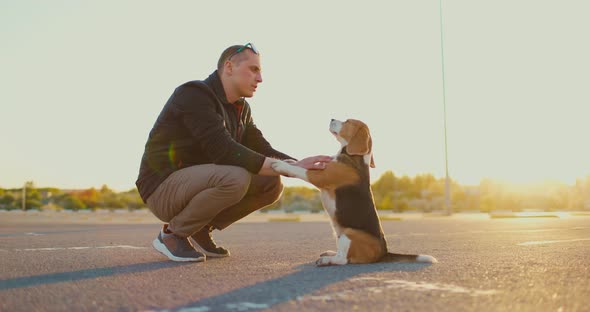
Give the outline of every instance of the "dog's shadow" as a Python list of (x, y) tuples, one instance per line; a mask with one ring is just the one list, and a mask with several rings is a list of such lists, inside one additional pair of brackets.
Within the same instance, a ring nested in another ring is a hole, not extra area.
[(357, 265), (318, 267), (311, 263), (297, 266), (298, 271), (281, 277), (258, 283), (215, 296), (199, 300), (170, 310), (174, 311), (186, 309), (192, 311), (236, 311), (265, 309), (275, 305), (294, 300), (312, 293), (332, 284), (349, 279), (361, 274), (372, 273), (403, 271), (408, 272), (421, 270), (431, 265), (430, 263), (381, 263)]

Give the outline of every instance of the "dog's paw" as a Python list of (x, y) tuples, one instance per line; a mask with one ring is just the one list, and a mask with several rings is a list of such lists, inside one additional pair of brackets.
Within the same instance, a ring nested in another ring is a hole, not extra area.
[(271, 166), (274, 171), (283, 175), (291, 177), (292, 176), (292, 172), (290, 171), (291, 165), (283, 161), (279, 160), (275, 160), (271, 165)]
[(288, 165), (286, 162), (280, 160), (276, 160), (271, 163), (271, 165), (272, 169), (276, 171), (276, 172), (283, 173), (286, 169)]
[(316, 260), (315, 264), (317, 265), (315, 266), (328, 266), (332, 264), (330, 260), (331, 260), (331, 257), (325, 256), (321, 256), (320, 258)]
[(337, 256), (322, 256), (317, 260), (316, 261), (316, 265), (319, 266), (340, 265), (344, 265), (348, 263), (348, 260), (345, 258)]
[(335, 256), (337, 253), (334, 251), (329, 250), (327, 251), (326, 251), (321, 254), (320, 253), (320, 257), (329, 256)]

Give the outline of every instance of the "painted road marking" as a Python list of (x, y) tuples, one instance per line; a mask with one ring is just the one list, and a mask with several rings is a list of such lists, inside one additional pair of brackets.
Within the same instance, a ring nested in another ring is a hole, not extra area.
[[(236, 303), (229, 303), (225, 304), (225, 309), (232, 311), (246, 311), (253, 310), (268, 309), (271, 305), (263, 303), (241, 302)], [(167, 309), (161, 310), (156, 311), (158, 312), (204, 312), (211, 311), (211, 308), (208, 306), (200, 306), (198, 307), (190, 307), (171, 310)], [(154, 312), (157, 310), (146, 310), (142, 312)]]
[(387, 290), (396, 289), (425, 292), (437, 291), (460, 294), (466, 294), (472, 296), (487, 296), (499, 293), (497, 290), (484, 290), (465, 288), (465, 287), (449, 284), (422, 282), (409, 281), (405, 280), (391, 279), (367, 277), (349, 279), (349, 281), (355, 282), (364, 281), (376, 281), (380, 284), (376, 286), (375, 285), (336, 292), (323, 295), (305, 295), (297, 298), (298, 301), (304, 301), (308, 300), (315, 301), (331, 301), (339, 299), (344, 299), (358, 296), (359, 291), (363, 291), (377, 293), (382, 293)]
[[(381, 293), (389, 289), (430, 292), (437, 291), (460, 294), (466, 294), (472, 296), (487, 296), (499, 293), (497, 290), (487, 290), (471, 289), (455, 285), (449, 284), (422, 282), (371, 277), (348, 278), (349, 282), (362, 282), (364, 281), (373, 282), (373, 285), (364, 287), (355, 285), (351, 289), (320, 295), (313, 295), (309, 294), (296, 297), (295, 300), (300, 301), (325, 301), (344, 300), (358, 297), (361, 291), (377, 293)], [(276, 303), (271, 300), (259, 303), (251, 302), (231, 302), (223, 304), (224, 310), (231, 311), (245, 311), (265, 309), (269, 309)], [(169, 312), (173, 311), (178, 312), (204, 312), (212, 310), (212, 307), (205, 305), (200, 306), (183, 308), (178, 309), (146, 310), (143, 312)], [(375, 281), (379, 285), (374, 285)]]
[(61, 247), (39, 248), (35, 248), (17, 249), (12, 250), (14, 251), (47, 251), (70, 250), (74, 250), (97, 249), (114, 249), (118, 248), (125, 249), (146, 249), (149, 247), (141, 247), (125, 245), (116, 245), (112, 246), (102, 246), (86, 247), (88, 246), (80, 247)]
[(178, 312), (206, 312), (212, 310), (207, 306), (203, 306), (199, 307), (193, 307), (183, 308), (172, 310), (167, 309), (161, 310), (144, 310), (141, 312), (173, 312), (171, 311)]
[(261, 309), (265, 309), (269, 308), (269, 304), (266, 304), (262, 303), (262, 304), (247, 302), (241, 302), (239, 303), (229, 303), (225, 305), (227, 309), (239, 311), (246, 311), (252, 309), (257, 309), (255, 310)]
[(590, 227), (576, 227), (572, 228), (557, 228), (535, 229), (507, 230), (488, 230), (490, 231), (482, 230), (465, 231), (455, 232), (434, 232), (428, 233), (422, 232), (389, 234), (385, 237), (408, 236), (416, 236), (439, 235), (453, 235), (476, 234), (485, 234), (508, 233), (529, 233), (546, 232), (559, 231), (576, 230), (580, 230), (589, 229)]
[(468, 294), (473, 296), (488, 295), (493, 295), (499, 291), (493, 290), (483, 290), (471, 289), (463, 287), (450, 284), (442, 284), (422, 282), (417, 282), (401, 280), (388, 280), (383, 282), (388, 284), (387, 288), (398, 288), (407, 290), (420, 291), (444, 291), (454, 293), (463, 293)]
[(570, 242), (585, 241), (589, 241), (590, 239), (590, 238), (583, 238), (579, 239), (561, 240), (555, 240), (537, 241), (533, 241), (525, 242), (517, 244), (519, 246), (541, 245), (545, 244), (564, 243)]

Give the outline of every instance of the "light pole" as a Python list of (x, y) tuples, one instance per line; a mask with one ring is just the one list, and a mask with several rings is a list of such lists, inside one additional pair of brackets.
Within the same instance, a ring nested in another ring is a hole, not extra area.
[(25, 182), (24, 186), (23, 184), (22, 195), (22, 209), (23, 211), (26, 210), (26, 189), (27, 183)]
[(447, 127), (446, 104), (446, 94), (445, 71), (444, 49), (443, 32), (443, 23), (442, 4), (442, 0), (439, 0), (440, 22), (440, 33), (441, 53), (442, 75), (443, 102), (444, 135), (445, 155), (445, 169), (446, 173), (445, 184), (445, 206), (447, 214), (452, 214), (451, 206), (450, 191), (450, 186), (448, 164), (448, 157), (447, 134)]

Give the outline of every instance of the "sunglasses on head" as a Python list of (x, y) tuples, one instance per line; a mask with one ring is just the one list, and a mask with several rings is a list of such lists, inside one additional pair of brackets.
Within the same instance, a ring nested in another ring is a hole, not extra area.
[(252, 43), (248, 43), (238, 49), (226, 59), (229, 61), (232, 57), (241, 52), (245, 50), (245, 49), (249, 49), (258, 55), (260, 53)]

